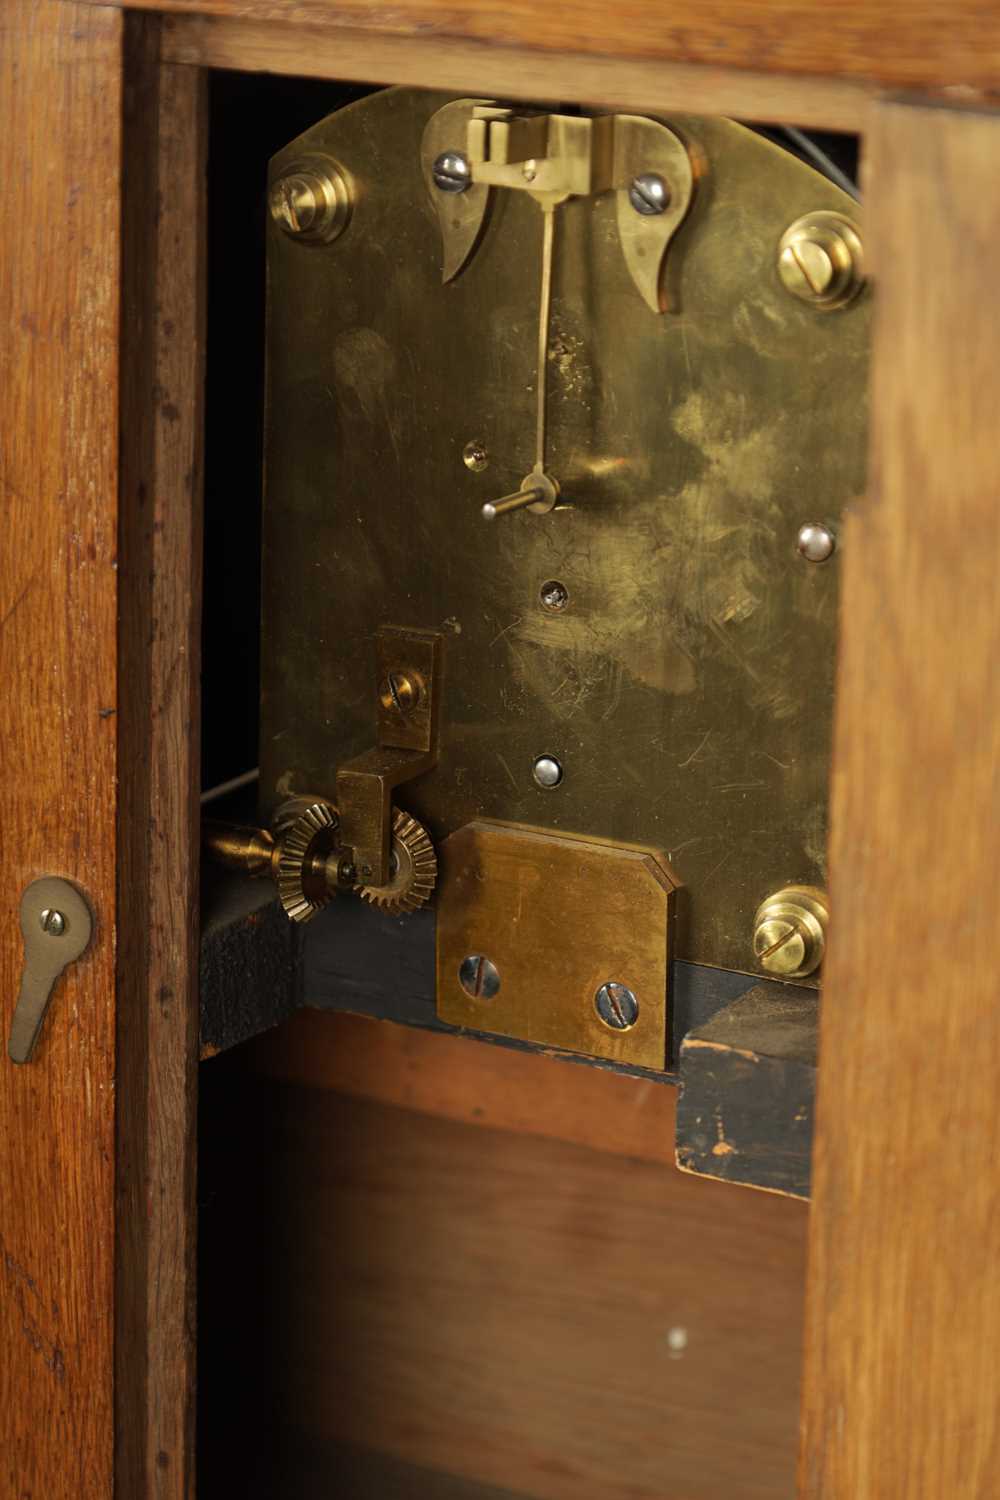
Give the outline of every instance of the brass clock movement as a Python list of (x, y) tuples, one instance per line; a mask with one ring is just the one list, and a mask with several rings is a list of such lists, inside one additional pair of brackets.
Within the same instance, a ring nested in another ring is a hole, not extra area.
[(309, 920), (336, 896), (356, 893), (400, 920), (428, 902), (436, 909), (438, 1016), (450, 1023), (645, 1067), (664, 1067), (674, 960), (818, 984), (826, 931), (825, 838), (840, 516), (863, 488), (869, 303), (856, 201), (770, 140), (728, 120), (600, 114), (394, 89), (375, 93), (322, 120), (270, 163), (261, 782), (268, 828), (211, 835), (229, 860), (273, 873), (290, 917)]

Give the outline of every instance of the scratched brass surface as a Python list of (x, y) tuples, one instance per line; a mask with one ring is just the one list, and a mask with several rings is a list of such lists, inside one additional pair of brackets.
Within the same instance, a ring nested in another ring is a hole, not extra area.
[[(449, 1024), (517, 1038), (630, 1065), (661, 1069), (666, 1065), (668, 964), (671, 956), (672, 877), (650, 853), (478, 821), (449, 836), (441, 846), (437, 933), (437, 1012)], [(609, 983), (626, 986), (638, 1000), (638, 1018), (629, 1029), (614, 1029), (602, 1020), (594, 1003), (598, 989)], [(470, 956), (487, 956), (498, 972), (499, 986), (494, 994), (468, 994), (459, 977), (462, 962)]]
[[(397, 89), (367, 97), (316, 126), (272, 161), (273, 178), (307, 149), (328, 152), (347, 173), (355, 196), (349, 228), (330, 246), (295, 242), (269, 223), (268, 413), (264, 560), (262, 786), (266, 804), (297, 791), (333, 790), (336, 767), (369, 747), (375, 632), (385, 623), (444, 632), (440, 761), (398, 799), (440, 839), (482, 817), (661, 849), (686, 887), (676, 940), (679, 957), (754, 972), (753, 916), (761, 901), (785, 883), (823, 885), (838, 560), (812, 566), (795, 549), (800, 523), (836, 520), (863, 488), (869, 292), (838, 312), (816, 312), (785, 292), (777, 275), (777, 246), (785, 228), (804, 213), (829, 208), (858, 219), (857, 204), (796, 159), (730, 121), (667, 117), (701, 163), (693, 205), (666, 256), (667, 313), (655, 315), (635, 290), (618, 243), (613, 193), (557, 209), (550, 351), (548, 467), (562, 485), (561, 507), (544, 516), (521, 511), (485, 525), (481, 505), (516, 488), (532, 464), (541, 211), (525, 194), (496, 192), (487, 227), (468, 264), (450, 285), (441, 285), (441, 231), (419, 167), (424, 123), (449, 96)], [(557, 790), (536, 787), (530, 768), (540, 753), (558, 756), (565, 773)], [(570, 593), (561, 613), (540, 607), (540, 586), (558, 579)], [(463, 463), (463, 449), (479, 438), (491, 457), (477, 472)]]

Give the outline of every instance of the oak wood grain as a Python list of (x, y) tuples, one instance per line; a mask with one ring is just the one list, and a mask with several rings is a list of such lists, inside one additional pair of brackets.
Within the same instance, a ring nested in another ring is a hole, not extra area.
[(572, 49), (549, 54), (522, 46), (418, 35), (404, 37), (352, 28), (306, 25), (285, 18), (266, 21), (231, 17), (172, 14), (164, 17), (163, 55), (173, 61), (206, 67), (343, 80), (491, 93), (504, 98), (584, 100), (592, 106), (641, 111), (724, 113), (745, 120), (779, 122), (852, 132), (862, 128), (870, 95), (869, 86), (851, 81), (773, 74), (732, 67), (696, 65), (635, 57), (606, 58)]
[(426, 1033), (410, 1027), (348, 1014), (304, 1009), (245, 1048), (248, 1065), (279, 1081), (335, 1091), (480, 1127), (542, 1136), (662, 1164), (673, 1163), (676, 1090), (668, 1084), (607, 1073), (541, 1054), (522, 1054), (464, 1037)]
[[(4, 717), (0, 738), (0, 1031), (0, 1494), (13, 1500), (108, 1500), (112, 1487), (115, 1005), (116, 609), (119, 265), (120, 13), (57, 0), (6, 0), (0, 12), (0, 127), (4, 164), (0, 217), (0, 488), (4, 534), (0, 547), (0, 679)], [(54, 994), (34, 1061), (14, 1067), (5, 1048), (23, 960), (17, 908), (25, 885), (45, 873), (67, 877), (87, 893), (96, 917), (92, 947), (64, 976)]]
[(374, 6), (367, 0), (127, 0), (128, 4), (176, 14), (226, 16), (269, 23), (358, 28), (383, 36), (419, 36), (521, 47), (544, 54), (566, 51), (600, 56), (740, 68), (780, 74), (857, 79), (899, 87), (969, 87), (994, 90), (1000, 83), (1000, 12), (991, 0), (912, 0), (905, 7), (892, 0), (752, 0), (674, 0), (667, 10), (659, 0), (626, 0), (612, 7), (603, 0), (563, 0), (560, 4), (540, 5), (534, 0), (509, 0), (499, 9), (493, 0), (395, 0), (395, 4)]
[(194, 1494), (195, 1279), (198, 891), (200, 584), (207, 123), (206, 74), (160, 63), (158, 18), (132, 15), (127, 19), (124, 187), (121, 591), (119, 744), (121, 765), (119, 900), (120, 913), (118, 1067), (117, 1494), (172, 1500)]
[[(806, 1215), (804, 1204), (688, 1178), (673, 1168), (500, 1128), (481, 1128), (315, 1089), (233, 1080), (239, 1053), (207, 1066), (203, 1107), (211, 1122), (202, 1188), (205, 1491), (261, 1500), (303, 1493), (293, 1481), (302, 1452), (314, 1454), (314, 1494), (350, 1494), (333, 1449), (324, 1475), (320, 1445), (345, 1443), (391, 1455), (402, 1463), (537, 1500), (786, 1500), (793, 1487)], [(543, 1059), (507, 1054), (524, 1078), (540, 1068), (606, 1087), (606, 1111), (617, 1109), (619, 1079)], [(438, 1489), (400, 1486), (414, 1500)]]
[(1000, 452), (996, 433), (1000, 388), (1000, 296), (994, 268), (1000, 229), (1000, 116), (886, 103), (873, 115), (867, 165), (866, 230), (879, 292), (875, 325), (870, 493), (857, 507), (843, 545), (842, 636), (835, 745), (831, 864), (833, 924), (823, 1005), (800, 1494), (808, 1500), (975, 1500), (996, 1493), (1000, 1413), (1000, 1193), (998, 1189), (1000, 1036), (995, 957), (1000, 879), (1000, 701), (997, 672), (1000, 655)]

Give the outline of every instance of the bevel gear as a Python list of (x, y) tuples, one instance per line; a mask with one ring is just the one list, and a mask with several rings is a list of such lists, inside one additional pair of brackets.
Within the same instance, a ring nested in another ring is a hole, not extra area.
[(359, 890), (363, 899), (391, 915), (413, 912), (426, 904), (435, 888), (437, 874), (437, 858), (430, 838), (422, 823), (396, 807), (393, 812), (390, 879), (384, 886), (361, 886)]
[(283, 908), (291, 920), (302, 923), (308, 921), (330, 901), (332, 895), (326, 882), (325, 863), (334, 846), (339, 819), (335, 808), (327, 802), (316, 800), (303, 806), (291, 822), (283, 825), (279, 833), (280, 847), (276, 875), (278, 891)]

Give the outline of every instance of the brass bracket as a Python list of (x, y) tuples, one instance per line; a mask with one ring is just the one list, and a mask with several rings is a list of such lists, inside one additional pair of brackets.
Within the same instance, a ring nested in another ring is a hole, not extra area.
[(482, 820), (470, 823), (447, 838), (440, 849), (441, 880), (437, 927), (437, 1013), (446, 1023), (659, 1071), (666, 1067), (669, 962), (672, 956), (672, 916), (677, 881), (662, 858), (648, 851)]
[[(655, 120), (625, 114), (588, 117), (522, 113), (482, 100), (469, 99), (450, 102), (429, 119), (422, 141), (422, 170), (439, 217), (443, 246), (442, 281), (449, 282), (467, 264), (482, 233), (493, 188), (525, 191), (549, 209), (569, 198), (616, 192), (619, 239), (631, 277), (650, 309), (662, 312), (662, 269), (667, 247), (689, 210), (696, 178), (688, 150), (675, 132)], [(460, 153), (468, 168), (470, 179), (462, 191), (443, 192), (435, 189), (434, 164), (447, 152)], [(634, 190), (638, 181), (651, 176), (664, 185), (666, 203), (649, 211), (635, 207)]]
[(389, 884), (392, 822), (392, 793), (397, 787), (432, 768), (436, 762), (440, 679), (441, 634), (425, 630), (383, 627), (376, 637), (376, 746), (338, 768), (336, 801), (340, 819), (340, 843), (351, 852), (360, 882), (367, 886), (380, 887)]

